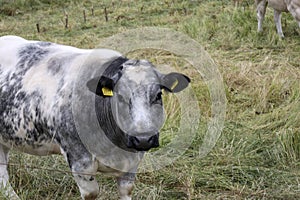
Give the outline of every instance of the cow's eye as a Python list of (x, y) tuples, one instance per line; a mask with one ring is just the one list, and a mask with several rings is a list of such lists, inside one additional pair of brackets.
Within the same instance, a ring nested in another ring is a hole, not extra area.
[(118, 95), (118, 101), (129, 106), (130, 107), (132, 107), (132, 103), (131, 99), (127, 99), (123, 96), (119, 94)]
[(158, 92), (160, 93), (156, 93), (158, 94), (156, 95), (154, 101), (153, 99), (153, 104), (162, 104), (162, 92)]
[(128, 103), (127, 102), (123, 96), (119, 94), (118, 93), (118, 98), (120, 102), (124, 103)]

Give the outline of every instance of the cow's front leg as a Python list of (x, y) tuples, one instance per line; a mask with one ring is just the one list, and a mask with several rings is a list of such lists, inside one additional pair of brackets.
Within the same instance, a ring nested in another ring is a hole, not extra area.
[(275, 22), (278, 35), (282, 38), (284, 38), (284, 35), (282, 30), (281, 19), (281, 12), (274, 9), (274, 20)]
[(69, 164), (73, 174), (75, 180), (80, 190), (81, 195), (82, 199), (87, 200), (93, 200), (97, 198), (99, 191), (99, 187), (95, 177), (97, 171), (98, 165), (94, 158), (90, 155), (85, 154), (85, 156), (80, 156), (80, 158), (73, 155), (68, 154), (64, 154)]
[(1, 143), (0, 145), (0, 191), (4, 193), (2, 194), (8, 198), (8, 199), (13, 200), (19, 200), (19, 198), (12, 187), (9, 182), (9, 177), (7, 169), (8, 159), (8, 155), (9, 149), (4, 146)]
[(264, 19), (266, 11), (267, 4), (266, 0), (256, 0), (257, 12), (258, 28), (258, 32), (262, 32), (263, 29), (262, 26)]
[(288, 10), (292, 15), (297, 22), (300, 29), (300, 8), (299, 6), (295, 6), (294, 3), (290, 3), (292, 4), (288, 4), (287, 7)]
[(131, 200), (132, 190), (133, 190), (133, 186), (135, 179), (135, 173), (127, 173), (122, 176), (117, 178), (118, 186), (120, 197), (121, 200)]
[(92, 174), (89, 170), (83, 171), (79, 170), (81, 171), (73, 171), (73, 175), (76, 182), (80, 190), (81, 195), (82, 199), (87, 200), (93, 200), (97, 198), (99, 191), (99, 187), (97, 182), (95, 178), (95, 175), (90, 175)]

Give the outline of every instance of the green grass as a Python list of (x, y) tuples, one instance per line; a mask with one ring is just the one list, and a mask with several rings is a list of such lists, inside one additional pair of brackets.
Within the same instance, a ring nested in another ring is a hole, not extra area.
[[(94, 48), (106, 37), (130, 29), (148, 26), (165, 27), (182, 32), (199, 42), (209, 53), (217, 65), (223, 77), (227, 100), (226, 121), (222, 134), (215, 147), (206, 157), (200, 159), (198, 151), (211, 114), (210, 105), (211, 101), (207, 87), (195, 72), (186, 69), (190, 65), (165, 52), (145, 51), (132, 53), (131, 57), (143, 57), (159, 64), (171, 64), (193, 78), (192, 86), (198, 99), (201, 116), (198, 133), (187, 151), (177, 161), (161, 170), (138, 175), (133, 195), (134, 199), (158, 199), (162, 200), (195, 199), (300, 199), (300, 66), (299, 59), (300, 45), (299, 28), (290, 14), (283, 14), (282, 18), (283, 30), (286, 38), (282, 40), (277, 36), (271, 9), (267, 10), (263, 33), (258, 34), (255, 9), (252, 1), (246, 0), (240, 7), (235, 8), (232, 1), (205, 0), (199, 1), (160, 0), (146, 1), (78, 1), (16, 0), (12, 1), (0, 0), (0, 35), (17, 35), (30, 39), (49, 41), (85, 48)], [(13, 165), (9, 166), (11, 183), (22, 199), (81, 199), (78, 189), (63, 158), (55, 156), (42, 158), (21, 154), (13, 153), (10, 160)], [(181, 112), (176, 108), (177, 102), (171, 97), (165, 97), (172, 102), (166, 106), (170, 118), (163, 129), (166, 134), (161, 137), (164, 145), (168, 144), (177, 128), (178, 120), (175, 115)], [(101, 195), (99, 199), (118, 199), (115, 180), (110, 177), (99, 174), (98, 181), (100, 185)], [(65, 16), (67, 12), (69, 20), (68, 28), (65, 28)], [(87, 11), (87, 22), (83, 21), (83, 10)], [(108, 21), (105, 20), (104, 8), (108, 12)], [(40, 33), (35, 29), (38, 22), (40, 27)]]

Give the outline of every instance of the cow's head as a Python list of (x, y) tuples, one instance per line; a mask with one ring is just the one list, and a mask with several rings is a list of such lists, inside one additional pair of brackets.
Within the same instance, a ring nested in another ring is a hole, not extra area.
[(149, 62), (145, 60), (129, 60), (124, 58), (120, 58), (112, 62), (101, 77), (97, 77), (86, 83), (90, 90), (96, 94), (96, 110), (99, 122), (105, 133), (110, 139), (113, 142), (120, 147), (129, 150), (146, 151), (152, 148), (159, 146), (159, 130), (164, 122), (164, 114), (162, 98), (162, 91), (173, 93), (179, 92), (187, 87), (190, 81), (188, 77), (182, 74), (173, 72), (168, 74), (162, 74)]

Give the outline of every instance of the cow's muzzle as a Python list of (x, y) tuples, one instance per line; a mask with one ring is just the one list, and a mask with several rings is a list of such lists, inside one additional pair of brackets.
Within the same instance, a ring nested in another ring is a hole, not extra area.
[(159, 145), (159, 134), (158, 132), (154, 134), (152, 133), (147, 133), (139, 134), (136, 136), (127, 135), (127, 146), (128, 148), (132, 148), (138, 151), (146, 151), (152, 148), (158, 147)]

